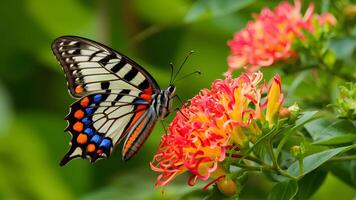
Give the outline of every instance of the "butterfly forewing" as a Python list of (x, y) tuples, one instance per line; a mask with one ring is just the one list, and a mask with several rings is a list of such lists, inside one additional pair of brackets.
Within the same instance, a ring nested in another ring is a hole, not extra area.
[(132, 60), (106, 46), (85, 38), (73, 36), (63, 36), (55, 40), (52, 45), (52, 49), (56, 57), (62, 66), (66, 76), (69, 90), (72, 96), (77, 97), (81, 97), (91, 93), (95, 93), (104, 92), (108, 89), (122, 89), (137, 90), (141, 91), (151, 86), (153, 90), (157, 91), (159, 88), (156, 82), (149, 73)]
[(72, 159), (77, 157), (88, 158), (93, 162), (100, 158), (108, 157), (113, 149), (121, 140), (127, 136), (123, 152), (123, 158), (126, 160), (132, 157), (142, 145), (150, 133), (157, 119), (154, 111), (151, 106), (151, 96), (160, 91), (156, 82), (149, 73), (132, 60), (106, 46), (84, 38), (73, 36), (63, 36), (55, 40), (52, 45), (52, 49), (54, 53), (64, 70), (71, 95), (80, 99), (71, 105), (70, 112), (66, 118), (68, 122), (67, 130), (71, 133), (71, 148), (64, 157), (60, 164), (64, 165)]

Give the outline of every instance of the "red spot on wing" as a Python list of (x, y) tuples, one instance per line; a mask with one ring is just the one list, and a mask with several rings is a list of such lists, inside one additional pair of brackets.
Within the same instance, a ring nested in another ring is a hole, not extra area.
[(142, 93), (140, 94), (139, 98), (140, 98), (148, 102), (149, 104), (151, 101), (151, 97), (153, 93), (153, 90), (151, 86), (147, 87), (149, 88), (144, 89)]
[(99, 149), (95, 152), (99, 155), (102, 155), (103, 154), (103, 150), (102, 149)]

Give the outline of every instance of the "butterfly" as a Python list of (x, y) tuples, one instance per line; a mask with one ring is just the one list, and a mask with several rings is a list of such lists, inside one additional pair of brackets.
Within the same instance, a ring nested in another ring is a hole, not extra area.
[(52, 44), (52, 51), (62, 67), (64, 71), (70, 95), (79, 99), (70, 106), (70, 111), (66, 118), (68, 125), (65, 131), (69, 131), (71, 135), (70, 148), (63, 158), (60, 162), (61, 167), (76, 157), (84, 159), (89, 158), (92, 163), (101, 158), (107, 158), (119, 143), (124, 140), (122, 155), (123, 160), (128, 160), (137, 153), (149, 136), (158, 120), (163, 120), (172, 110), (172, 102), (176, 92), (176, 87), (171, 83), (166, 89), (161, 90), (156, 81), (143, 67), (124, 55), (104, 45), (86, 38), (75, 36), (63, 36), (54, 40)]

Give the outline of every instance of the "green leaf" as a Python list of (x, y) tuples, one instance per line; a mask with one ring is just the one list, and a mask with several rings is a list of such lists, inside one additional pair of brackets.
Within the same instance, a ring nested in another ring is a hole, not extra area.
[(342, 135), (333, 137), (323, 140), (314, 142), (313, 144), (324, 145), (333, 145), (349, 143), (356, 141), (356, 134), (344, 134), (346, 135)]
[(206, 19), (230, 14), (246, 7), (255, 1), (256, 0), (238, 0), (240, 1), (232, 0), (197, 0), (199, 1), (195, 2), (186, 15), (184, 21), (189, 23), (203, 19)]
[(324, 181), (326, 179), (327, 171), (321, 170), (316, 170), (308, 174), (298, 181), (298, 192), (296, 196), (296, 199), (300, 200), (304, 200), (307, 199), (311, 196), (317, 191)]
[(335, 53), (337, 59), (345, 60), (351, 58), (352, 56), (352, 54), (356, 47), (356, 37), (342, 37), (344, 38), (339, 38), (331, 40), (331, 47)]
[(308, 111), (304, 112), (300, 118), (296, 121), (296, 126), (304, 125), (305, 124), (311, 121), (312, 121), (318, 111)]
[[(326, 150), (321, 152), (310, 155), (304, 158), (303, 161), (304, 171), (303, 169), (302, 175), (304, 175), (312, 171), (323, 164), (330, 159), (335, 156), (341, 153), (345, 152), (354, 148), (356, 148), (356, 145), (351, 145), (349, 146), (341, 147), (333, 149)], [(298, 176), (299, 172), (299, 165), (298, 160), (288, 167), (287, 171), (288, 173), (293, 176)]]
[(291, 199), (297, 194), (298, 190), (298, 186), (297, 182), (293, 180), (289, 180), (289, 181), (277, 183), (273, 188), (271, 192), (268, 197), (268, 200), (289, 200)]
[(315, 121), (309, 123), (304, 126), (305, 128), (313, 139), (314, 140), (316, 140), (321, 137), (319, 136), (327, 126), (328, 126), (332, 123), (331, 119), (327, 118), (319, 118), (321, 119), (313, 120)]
[(352, 142), (356, 140), (356, 128), (353, 123), (349, 120), (341, 119), (334, 122), (331, 121), (334, 119), (328, 119), (322, 118), (324, 119), (319, 119), (314, 121), (310, 123), (305, 126), (307, 130), (310, 134), (314, 140), (314, 144), (331, 145), (339, 144), (348, 143)]

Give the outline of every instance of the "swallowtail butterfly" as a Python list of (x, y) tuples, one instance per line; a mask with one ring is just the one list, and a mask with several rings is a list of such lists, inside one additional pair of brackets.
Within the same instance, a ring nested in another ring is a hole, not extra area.
[(63, 36), (54, 40), (52, 46), (52, 50), (64, 71), (69, 91), (72, 96), (78, 100), (71, 105), (69, 114), (66, 117), (68, 124), (66, 131), (69, 131), (72, 137), (70, 143), (71, 145), (69, 150), (60, 163), (61, 167), (76, 157), (89, 158), (92, 163), (101, 158), (109, 157), (114, 148), (124, 139), (124, 143), (122, 153), (123, 160), (128, 160), (140, 149), (150, 134), (157, 120), (163, 119), (171, 112), (172, 102), (176, 89), (172, 84), (165, 90), (161, 90), (155, 80), (147, 71), (134, 61), (122, 54), (104, 45), (94, 41), (80, 37), (74, 36)]

